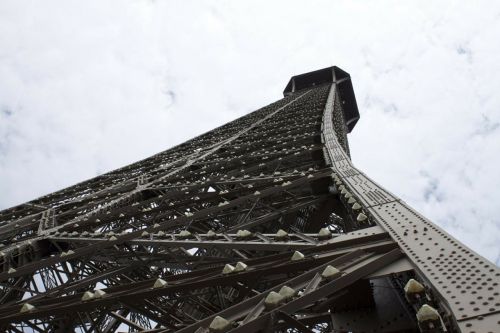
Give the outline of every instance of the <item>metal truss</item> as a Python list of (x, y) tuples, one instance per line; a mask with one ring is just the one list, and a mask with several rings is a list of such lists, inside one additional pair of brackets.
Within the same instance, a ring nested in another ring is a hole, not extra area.
[(352, 165), (347, 138), (359, 116), (349, 75), (336, 66), (292, 77), (285, 90), (283, 99), (157, 155), (18, 206), (0, 212), (0, 329), (6, 332), (434, 332), (498, 332), (500, 325), (500, 270), (423, 217), (398, 198), (381, 187)]

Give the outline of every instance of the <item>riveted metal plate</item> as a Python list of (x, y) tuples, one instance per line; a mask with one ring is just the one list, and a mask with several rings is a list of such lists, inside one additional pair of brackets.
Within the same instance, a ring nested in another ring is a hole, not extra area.
[(370, 179), (363, 174), (358, 173), (358, 174), (345, 178), (345, 182), (350, 185), (350, 188), (352, 188), (352, 193), (362, 202), (365, 207), (370, 207), (394, 201), (398, 199), (390, 193), (379, 186)]
[(340, 161), (346, 160), (347, 158), (344, 154), (338, 153), (334, 153), (333, 156), (333, 160), (337, 162)]
[(394, 202), (373, 207), (368, 209), (376, 221), (386, 229), (400, 245), (412, 262), (417, 266), (421, 273), (448, 304), (464, 332), (488, 332), (483, 330), (479, 331), (460, 322), (467, 320), (468, 324), (471, 324), (470, 319), (482, 318), (476, 322), (487, 324), (483, 327), (495, 327), (486, 323), (491, 320), (499, 320), (500, 306), (500, 269), (459, 242), (440, 228), (417, 213), (404, 203)]
[(341, 176), (346, 177), (351, 177), (356, 175), (360, 173), (357, 169), (352, 166), (349, 160), (346, 159), (338, 161), (334, 161), (333, 164), (336, 170)]
[[(334, 161), (332, 166), (345, 185), (348, 191), (355, 195), (377, 224), (384, 228), (403, 250), (419, 275), (432, 289), (437, 295), (446, 309), (450, 310), (462, 332), (476, 333), (483, 332), (494, 332), (493, 328), (497, 326), (496, 332), (500, 332), (500, 269), (459, 242), (437, 226), (420, 215), (399, 199), (374, 182), (354, 167), (348, 159)], [(324, 141), (330, 157), (335, 156), (341, 147), (336, 137), (328, 131), (333, 131), (333, 127), (328, 125), (332, 120), (334, 92), (332, 87), (324, 113), (324, 136), (332, 139)]]

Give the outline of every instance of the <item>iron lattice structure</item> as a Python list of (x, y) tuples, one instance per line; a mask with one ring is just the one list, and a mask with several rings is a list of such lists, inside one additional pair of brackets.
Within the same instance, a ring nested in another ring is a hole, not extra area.
[(285, 90), (283, 99), (182, 144), (144, 160), (15, 207), (0, 212), (0, 329), (9, 332), (210, 332), (500, 332), (499, 269), (410, 208), (407, 204), (381, 187), (352, 165), (347, 138), (359, 117), (350, 76), (336, 66), (292, 77)]

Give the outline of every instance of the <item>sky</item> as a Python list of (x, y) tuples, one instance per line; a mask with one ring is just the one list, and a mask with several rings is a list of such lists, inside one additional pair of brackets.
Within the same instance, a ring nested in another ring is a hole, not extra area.
[(0, 210), (16, 205), (157, 153), (281, 98), (283, 90), (290, 76), (333, 65), (337, 65), (351, 74), (361, 118), (349, 138), (353, 162), (358, 168), (477, 252), (500, 266), (500, 92), (500, 1), (202, 1), (70, 1), (45, 1), (1, 0), (0, 5)]

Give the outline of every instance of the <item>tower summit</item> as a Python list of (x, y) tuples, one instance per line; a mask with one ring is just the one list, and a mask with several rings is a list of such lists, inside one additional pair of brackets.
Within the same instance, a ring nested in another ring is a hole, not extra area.
[(339, 98), (343, 106), (344, 119), (345, 119), (348, 133), (351, 132), (359, 118), (359, 114), (352, 84), (349, 74), (336, 66), (335, 66), (294, 76), (290, 79), (283, 93), (285, 97), (291, 94), (302, 90), (314, 88), (316, 86), (335, 83)]
[(149, 158), (9, 209), (0, 212), (0, 328), (6, 332), (292, 332), (497, 332), (500, 325), (500, 270), (418, 213), (401, 200), (374, 182), (351, 163), (347, 135), (360, 119), (350, 75), (336, 66), (291, 77), (284, 91), (284, 98), (211, 131)]

